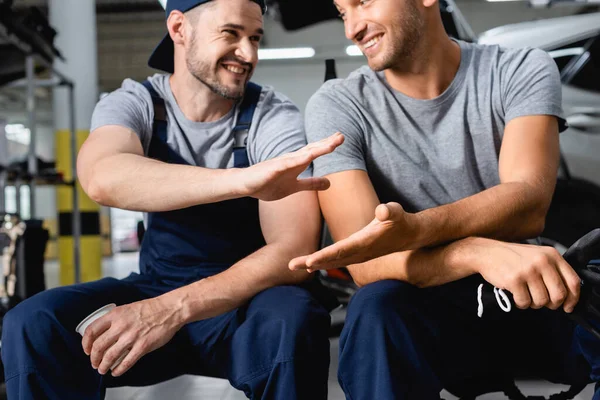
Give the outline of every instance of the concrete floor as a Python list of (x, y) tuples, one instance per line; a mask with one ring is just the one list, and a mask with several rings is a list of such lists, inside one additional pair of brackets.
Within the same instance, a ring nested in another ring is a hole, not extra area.
[[(162, 400), (166, 399), (189, 400), (245, 400), (244, 394), (231, 387), (226, 380), (192, 376), (184, 376), (153, 386), (140, 388), (126, 387), (107, 390), (106, 400)], [(126, 277), (129, 273), (138, 270), (138, 253), (123, 253), (104, 260), (102, 265), (104, 276), (110, 276), (118, 278)], [(344, 395), (337, 381), (338, 353), (339, 344), (337, 339), (332, 339), (331, 344), (331, 360), (329, 380), (329, 400), (344, 400)], [(554, 385), (540, 381), (529, 381), (517, 383), (525, 395), (548, 396), (562, 390), (567, 390), (566, 386)], [(45, 267), (47, 288), (55, 287), (59, 285), (58, 266), (57, 262), (47, 262)], [(591, 385), (573, 400), (590, 400), (593, 395), (593, 386)], [(482, 400), (497, 400), (506, 399), (505, 395), (498, 393), (492, 393), (478, 398)], [(453, 400), (457, 398), (443, 391), (441, 397), (447, 400)]]

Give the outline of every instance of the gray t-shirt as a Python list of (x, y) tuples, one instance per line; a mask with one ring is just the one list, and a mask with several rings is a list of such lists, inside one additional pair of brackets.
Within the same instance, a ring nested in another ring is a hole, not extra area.
[[(232, 167), (234, 138), (232, 131), (237, 121), (239, 109), (238, 104), (219, 120), (212, 122), (195, 122), (187, 119), (178, 105), (170, 88), (169, 75), (157, 74), (149, 78), (154, 88), (165, 101), (168, 127), (167, 134), (167, 141), (171, 148), (190, 164), (207, 168), (220, 169)], [(268, 87), (263, 87), (248, 135), (247, 151), (250, 164), (255, 164), (301, 148), (306, 144), (306, 140), (302, 116), (298, 109), (288, 98)], [(95, 109), (92, 117), (91, 130), (107, 125), (117, 125), (129, 128), (138, 134), (146, 155), (148, 155), (154, 116), (154, 110), (151, 96), (145, 87), (138, 82), (126, 78), (120, 88), (101, 99)], [(311, 169), (303, 172), (303, 176), (311, 176)]]
[(306, 110), (306, 128), (309, 142), (317, 141), (337, 131), (343, 132), (347, 140), (334, 152), (314, 161), (314, 176), (322, 176), (346, 170), (362, 170), (367, 171), (381, 202), (400, 202), (408, 211), (415, 212), (453, 202), (477, 193), (499, 183), (498, 160), (504, 129), (509, 120), (525, 115), (553, 115), (559, 117), (563, 131), (561, 88), (558, 70), (554, 62), (545, 52), (535, 49), (508, 50), (495, 46), (483, 46), (459, 41), (461, 56), (459, 69), (451, 85), (437, 98), (425, 100), (411, 98), (391, 88), (387, 83), (383, 72), (377, 73), (365, 66), (355, 71), (347, 79), (327, 81), (310, 100)]

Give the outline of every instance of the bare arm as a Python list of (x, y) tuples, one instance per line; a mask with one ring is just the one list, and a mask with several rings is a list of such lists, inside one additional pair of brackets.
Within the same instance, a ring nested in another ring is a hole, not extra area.
[[(465, 249), (460, 241), (449, 245), (433, 248), (392, 253), (363, 263), (347, 266), (355, 282), (360, 286), (381, 280), (388, 279), (400, 280), (419, 286), (435, 286), (463, 278), (476, 272), (474, 266), (469, 262), (470, 258), (465, 257)], [(319, 201), (334, 241), (342, 240), (359, 230), (370, 222), (375, 209), (379, 203), (378, 197), (366, 172), (354, 170), (329, 175), (331, 185), (330, 189), (319, 193)], [(292, 261), (291, 266), (303, 267), (307, 257), (300, 257)]]
[(244, 304), (256, 294), (268, 288), (280, 285), (301, 283), (310, 276), (306, 271), (291, 271), (286, 267), (290, 259), (317, 249), (321, 222), (317, 198), (315, 192), (306, 192), (296, 194), (275, 202), (260, 202), (261, 226), (267, 245), (240, 261), (224, 272), (205, 279), (166, 295), (169, 300), (181, 305), (173, 308), (180, 310), (184, 321), (189, 322), (212, 317), (227, 312)]
[(500, 184), (474, 195), (452, 203), (413, 214), (405, 212), (397, 202), (380, 205), (374, 210), (375, 218), (364, 228), (337, 243), (314, 254), (308, 258), (308, 266), (323, 269), (359, 263), (391, 253), (434, 246), (471, 236), (480, 236), (503, 240), (515, 241), (536, 236), (543, 230), (545, 216), (550, 204), (555, 185), (559, 156), (558, 128), (556, 118), (548, 116), (529, 116), (515, 119), (508, 124), (502, 145), (499, 164)]
[(316, 158), (331, 151), (344, 141), (342, 135), (336, 135), (316, 144), (311, 144), (300, 150), (255, 165), (245, 169), (236, 168), (221, 170), (182, 165), (170, 164), (144, 157), (141, 143), (136, 133), (125, 127), (112, 125), (99, 128), (92, 132), (82, 147), (78, 156), (78, 174), (84, 191), (95, 201), (103, 205), (125, 209), (153, 212), (171, 210), (247, 196), (250, 196), (269, 201), (279, 199), (301, 190), (322, 190), (328, 187), (328, 182), (322, 178), (297, 179), (298, 175)]
[[(360, 286), (386, 279), (401, 280), (420, 287), (438, 286), (478, 273), (497, 287), (509, 290), (513, 295), (518, 306), (524, 308), (531, 306), (535, 308), (546, 306), (555, 309), (564, 303), (564, 309), (570, 312), (579, 299), (579, 279), (573, 270), (554, 249), (502, 242), (484, 238), (470, 237), (441, 246), (392, 253), (361, 263), (347, 266), (355, 281)], [(331, 189), (319, 193), (320, 203), (334, 240), (342, 240), (366, 224), (378, 203), (378, 199), (367, 174), (363, 171), (346, 171), (330, 175)], [(289, 266), (293, 269), (306, 269), (308, 256), (293, 259)]]
[(180, 328), (187, 323), (216, 316), (237, 308), (261, 291), (277, 285), (301, 283), (310, 276), (306, 271), (290, 271), (287, 267), (288, 259), (317, 249), (321, 222), (317, 199), (314, 192), (301, 192), (274, 202), (260, 202), (261, 229), (268, 244), (223, 272), (155, 298), (118, 307), (105, 316), (96, 321), (86, 329), (82, 344), (85, 352), (90, 355), (92, 365), (102, 374), (107, 373), (109, 369), (123, 353), (130, 352), (113, 371), (113, 375), (118, 376), (130, 369), (141, 357), (167, 343)]
[(505, 240), (515, 241), (535, 237), (543, 231), (546, 214), (550, 205), (555, 186), (559, 160), (559, 149), (558, 126), (556, 118), (551, 116), (527, 116), (510, 121), (506, 127), (500, 153), (499, 164), (500, 184), (482, 192), (453, 203), (424, 211), (418, 214), (421, 220), (420, 227), (422, 245), (415, 247), (423, 247), (442, 243), (457, 239), (476, 235)]

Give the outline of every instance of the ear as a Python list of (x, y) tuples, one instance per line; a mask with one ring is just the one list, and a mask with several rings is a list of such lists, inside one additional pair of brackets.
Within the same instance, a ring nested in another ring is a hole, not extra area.
[(186, 35), (185, 37), (184, 23), (185, 19), (184, 14), (177, 10), (173, 10), (170, 14), (167, 20), (167, 26), (169, 34), (174, 43), (180, 45), (184, 44)]
[(434, 6), (438, 7), (438, 0), (422, 0), (422, 3), (425, 8), (429, 8)]

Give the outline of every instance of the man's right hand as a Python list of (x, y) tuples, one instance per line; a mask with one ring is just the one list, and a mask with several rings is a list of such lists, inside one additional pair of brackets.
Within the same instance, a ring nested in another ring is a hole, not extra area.
[(309, 144), (301, 149), (254, 165), (240, 171), (243, 180), (242, 187), (242, 195), (256, 198), (265, 201), (273, 201), (281, 199), (300, 191), (315, 191), (328, 189), (330, 184), (328, 179), (320, 177), (298, 179), (299, 175), (310, 165), (312, 161), (321, 156), (333, 152), (344, 140), (344, 135), (337, 133), (318, 142)]
[(502, 242), (476, 238), (480, 260), (485, 260), (480, 265), (477, 272), (481, 274), (485, 280), (497, 287), (511, 292), (516, 306), (522, 309), (530, 307), (536, 309), (546, 307), (555, 310), (562, 306), (565, 312), (571, 313), (579, 300), (581, 282), (580, 278), (573, 269), (554, 248)]

